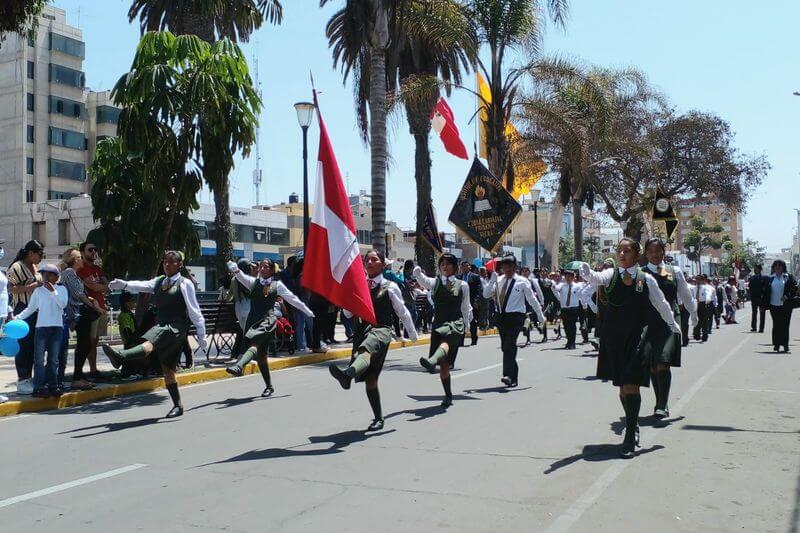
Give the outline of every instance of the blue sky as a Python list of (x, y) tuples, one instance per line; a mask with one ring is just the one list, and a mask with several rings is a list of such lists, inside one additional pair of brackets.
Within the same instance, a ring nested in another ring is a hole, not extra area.
[[(772, 0), (768, 8), (752, 2), (722, 0), (651, 2), (632, 0), (573, 0), (566, 30), (548, 28), (545, 51), (605, 66), (635, 66), (644, 71), (680, 111), (695, 109), (716, 113), (730, 122), (742, 152), (767, 155), (774, 168), (753, 195), (744, 220), (744, 237), (756, 239), (771, 251), (790, 246), (796, 218), (793, 208), (800, 206), (797, 196), (800, 162), (797, 125), (800, 118), (800, 99), (791, 93), (799, 88), (796, 25), (800, 17), (800, 1)], [(257, 54), (265, 106), (261, 117), (262, 203), (284, 202), (292, 192), (302, 192), (301, 137), (292, 104), (311, 98), (309, 71), (313, 73), (320, 96), (320, 105), (350, 192), (369, 188), (369, 154), (356, 132), (351, 85), (343, 86), (340, 72), (333, 70), (323, 26), (336, 8), (335, 2), (320, 10), (318, 0), (285, 0), (285, 21), (280, 27), (264, 26), (244, 48), (250, 62)], [(54, 0), (54, 4), (68, 12), (68, 21), (85, 32), (87, 85), (94, 90), (110, 89), (129, 68), (138, 39), (138, 25), (126, 22), (130, 0)], [(396, 114), (390, 119), (392, 163), (388, 178), (388, 217), (406, 228), (414, 225), (413, 142), (402, 114)], [(446, 154), (437, 138), (433, 140), (433, 198), (441, 228), (447, 227), (447, 215), (470, 164)], [(255, 164), (252, 158), (239, 163), (232, 176), (232, 204), (246, 207), (255, 202), (251, 175)], [(449, 99), (465, 142), (471, 148), (474, 138), (474, 126), (466, 124), (476, 105), (468, 94), (455, 94)], [(314, 176), (318, 127), (310, 131), (310, 171)], [(210, 201), (206, 192), (201, 200)]]

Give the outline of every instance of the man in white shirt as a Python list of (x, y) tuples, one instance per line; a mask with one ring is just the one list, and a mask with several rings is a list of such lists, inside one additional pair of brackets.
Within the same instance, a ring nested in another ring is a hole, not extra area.
[(564, 271), (563, 276), (563, 281), (558, 289), (561, 309), (561, 318), (567, 339), (565, 349), (576, 349), (577, 320), (579, 319), (581, 295), (584, 285), (575, 281), (575, 273), (572, 271)]
[(498, 311), (497, 323), (500, 334), (503, 357), (503, 376), (501, 380), (507, 387), (516, 387), (518, 382), (518, 366), (516, 362), (517, 348), (517, 339), (524, 324), (526, 312), (526, 302), (533, 308), (540, 321), (544, 324), (544, 318), (541, 306), (534, 296), (532, 288), (528, 280), (516, 273), (517, 263), (516, 259), (512, 254), (501, 258), (500, 263), (503, 274), (499, 277), (494, 272), (488, 282), (483, 279), (483, 297), (495, 299)]
[(695, 340), (707, 341), (713, 319), (715, 308), (717, 304), (716, 289), (708, 283), (707, 275), (701, 274), (696, 277), (696, 283), (693, 296), (697, 302), (697, 311), (698, 319), (693, 331), (693, 335)]

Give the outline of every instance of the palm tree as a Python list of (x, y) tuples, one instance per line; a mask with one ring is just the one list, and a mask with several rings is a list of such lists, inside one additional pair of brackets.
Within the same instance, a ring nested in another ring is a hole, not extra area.
[(431, 204), (432, 189), (429, 139), (431, 128), (430, 116), (440, 94), (438, 79), (443, 80), (446, 91), (450, 93), (450, 84), (461, 84), (462, 69), (466, 72), (475, 61), (477, 45), (467, 13), (462, 4), (455, 0), (422, 0), (403, 6), (398, 14), (393, 29), (395, 46), (390, 54), (390, 81), (394, 81), (395, 71), (401, 86), (418, 85), (422, 88), (415, 97), (403, 99), (410, 132), (415, 138), (415, 177), (417, 197), (416, 212), (416, 234), (415, 249), (417, 261), (423, 268), (430, 272), (434, 270), (434, 256), (432, 248), (423, 242), (422, 236), (427, 207)]
[[(139, 18), (141, 32), (168, 30), (177, 35), (195, 35), (207, 43), (214, 43), (217, 38), (230, 40), (231, 42), (248, 41), (250, 37), (265, 21), (279, 24), (283, 17), (283, 9), (280, 0), (133, 0), (128, 14), (130, 22)], [(232, 168), (232, 160), (229, 156), (229, 147), (223, 143), (217, 146), (225, 156), (221, 159), (214, 158), (204, 164), (203, 177), (214, 195), (215, 209), (215, 220), (216, 266), (217, 272), (226, 272), (225, 262), (233, 259), (233, 236), (230, 214), (229, 174)], [(227, 119), (219, 122), (215, 127), (230, 132), (238, 128)], [(253, 141), (249, 141), (247, 151)], [(220, 139), (226, 134), (221, 132)]]

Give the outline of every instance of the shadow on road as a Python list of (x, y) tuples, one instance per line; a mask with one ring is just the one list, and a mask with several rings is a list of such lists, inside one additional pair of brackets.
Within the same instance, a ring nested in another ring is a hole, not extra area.
[[(551, 464), (544, 474), (548, 475), (567, 466), (571, 465), (582, 460), (589, 462), (596, 462), (620, 459), (620, 445), (616, 444), (598, 444), (594, 445), (586, 445), (583, 449), (581, 453), (561, 459)], [(649, 448), (637, 450), (636, 456), (642, 456), (665, 448), (661, 445), (655, 445)]]
[(590, 376), (580, 377), (568, 377), (568, 379), (576, 380), (591, 381), (597, 381), (601, 380), (595, 375), (588, 375)]
[(493, 387), (478, 389), (466, 389), (463, 391), (467, 394), (476, 394), (497, 393), (504, 394), (512, 392), (529, 390), (533, 387), (515, 387), (511, 388), (504, 386), (496, 386), (498, 387)]
[(263, 398), (259, 396), (248, 397), (244, 398), (230, 398), (223, 400), (207, 403), (195, 406), (190, 409), (186, 411), (192, 411), (211, 406), (218, 406), (217, 410), (248, 404), (257, 401), (266, 401), (276, 399), (291, 397), (290, 393), (285, 395), (273, 396)]
[(84, 427), (59, 433), (57, 434), (69, 434), (76, 433), (98, 429), (103, 429), (100, 431), (95, 431), (78, 435), (72, 435), (71, 438), (84, 438), (103, 434), (116, 432), (128, 429), (132, 429), (155, 424), (163, 420), (167, 423), (171, 422), (160, 418), (151, 418), (122, 422), (115, 422)]
[(736, 428), (731, 426), (696, 425), (687, 425), (681, 426), (683, 430), (703, 431), (718, 432), (748, 432), (772, 434), (800, 434), (800, 430), (786, 431), (764, 430), (760, 430)]
[(41, 412), (36, 416), (48, 416), (71, 415), (75, 414), (76, 412), (90, 414), (98, 414), (110, 412), (117, 412), (132, 408), (156, 406), (166, 402), (168, 398), (165, 393), (150, 393), (148, 394), (140, 394), (111, 399), (97, 403), (93, 403), (48, 411)]
[[(676, 418), (659, 419), (652, 415), (648, 416), (639, 417), (639, 423), (640, 427), (644, 427), (663, 428), (684, 420), (685, 416), (674, 417)], [(625, 418), (623, 416), (617, 421), (612, 422), (610, 426), (613, 432), (618, 435), (623, 435), (625, 428)]]
[[(217, 462), (205, 464), (199, 466), (206, 466), (229, 463), (308, 456), (319, 456), (342, 453), (345, 448), (353, 444), (363, 442), (371, 438), (382, 436), (395, 432), (395, 429), (371, 433), (360, 430), (351, 430), (328, 435), (308, 437), (309, 443), (299, 445), (286, 448), (271, 448), (260, 450), (254, 450)], [(315, 444), (326, 444), (331, 444), (327, 448), (306, 450), (300, 449)]]

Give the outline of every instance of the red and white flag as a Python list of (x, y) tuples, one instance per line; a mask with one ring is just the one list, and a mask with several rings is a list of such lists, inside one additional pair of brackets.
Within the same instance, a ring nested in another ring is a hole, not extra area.
[(449, 106), (444, 98), (441, 96), (431, 114), (430, 118), (432, 127), (440, 137), (445, 147), (446, 151), (462, 159), (468, 159), (468, 155), (467, 150), (460, 137), (459, 131), (456, 125), (452, 110)]
[(336, 306), (346, 309), (365, 321), (375, 325), (375, 315), (356, 236), (356, 229), (345, 188), (326, 127), (319, 111), (316, 92), (314, 92), (314, 103), (316, 107), (320, 130), (318, 161), (318, 174), (313, 216), (310, 225), (301, 284), (305, 288), (323, 297)]

